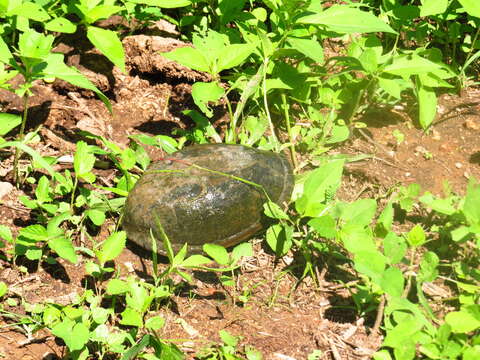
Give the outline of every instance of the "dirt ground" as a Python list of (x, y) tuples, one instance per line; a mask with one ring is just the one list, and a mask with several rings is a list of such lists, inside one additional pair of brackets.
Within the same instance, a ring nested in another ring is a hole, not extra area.
[[(266, 359), (305, 359), (315, 348), (323, 351), (323, 359), (369, 359), (382, 340), (370, 333), (376, 314), (358, 318), (347, 288), (336, 280), (349, 281), (348, 275), (342, 273), (326, 259), (320, 270), (321, 283), (317, 285), (308, 280), (299, 284), (291, 273), (283, 271), (294, 260), (288, 256), (278, 263), (258, 240), (254, 240), (255, 256), (244, 261), (238, 280), (241, 286), (250, 291), (249, 301), (244, 304), (233, 304), (231, 290), (223, 288), (212, 274), (195, 274), (195, 282), (189, 292), (175, 296), (161, 312), (167, 321), (160, 337), (174, 341), (192, 358), (195, 351), (219, 339), (218, 332), (223, 329), (243, 337), (242, 344), (249, 344), (261, 351)], [(185, 68), (162, 57), (157, 53), (185, 45), (178, 41), (158, 36), (135, 35), (124, 38), (127, 60), (127, 74), (122, 73), (92, 49), (61, 43), (57, 50), (66, 54), (68, 64), (76, 66), (84, 73), (113, 101), (113, 115), (109, 114), (103, 104), (90, 91), (84, 91), (58, 80), (51, 84), (40, 83), (33, 88), (28, 128), (33, 129), (39, 126), (43, 141), (35, 146), (44, 155), (57, 156), (73, 154), (75, 141), (79, 140), (78, 130), (86, 130), (126, 146), (129, 135), (138, 133), (171, 135), (175, 128), (186, 128), (193, 125), (181, 110), (194, 108), (190, 93), (192, 83), (199, 80), (208, 81), (208, 76)], [(440, 99), (437, 118), (431, 134), (427, 135), (413, 125), (412, 112), (400, 106), (388, 111), (383, 109), (368, 113), (363, 120), (369, 127), (356, 131), (350, 141), (333, 150), (339, 153), (372, 155), (364, 160), (347, 164), (340, 196), (346, 198), (362, 196), (381, 197), (396, 185), (417, 182), (425, 189), (440, 195), (446, 180), (457, 193), (464, 193), (469, 175), (480, 179), (480, 94), (478, 89), (467, 89), (461, 96), (443, 95)], [(11, 292), (28, 303), (53, 302), (67, 304), (85, 285), (84, 261), (83, 257), (76, 266), (60, 259), (60, 265), (42, 267), (38, 270), (22, 274), (0, 259), (0, 279), (8, 284)], [(19, 325), (13, 326), (11, 320), (4, 318), (0, 320), (0, 358), (24, 360), (60, 360), (65, 353), (65, 347), (45, 330), (30, 335)], [(8, 225), (15, 230), (32, 222), (29, 211), (18, 201), (21, 191), (10, 189), (0, 196), (0, 224)], [(130, 245), (115, 262), (122, 275), (147, 276), (151, 262)], [(22, 112), (21, 99), (1, 89), (0, 94), (1, 112)], [(0, 167), (0, 181), (11, 181), (12, 155), (2, 152)], [(220, 108), (215, 118), (215, 126), (221, 129), (226, 119)], [(108, 185), (114, 170), (99, 170), (98, 174)], [(396, 129), (405, 135), (404, 141), (398, 144), (392, 133)], [(98, 241), (109, 232), (105, 226), (98, 234)], [(153, 159), (160, 154), (152, 152)]]

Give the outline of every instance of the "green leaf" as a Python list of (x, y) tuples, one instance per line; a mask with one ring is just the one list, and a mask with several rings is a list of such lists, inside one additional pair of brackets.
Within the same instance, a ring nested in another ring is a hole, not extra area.
[(87, 37), (93, 45), (103, 53), (110, 61), (121, 69), (121, 71), (125, 73), (125, 58), (123, 46), (118, 36), (115, 32), (92, 26), (87, 26)]
[(0, 136), (4, 136), (5, 135), (9, 132), (16, 127), (21, 124), (22, 120), (21, 116), (17, 115), (4, 113), (0, 113)]
[(407, 245), (405, 241), (402, 237), (397, 236), (394, 232), (389, 232), (383, 241), (383, 246), (384, 254), (388, 259), (390, 264), (396, 264), (401, 262), (405, 255), (407, 250)]
[(75, 33), (75, 32), (77, 28), (76, 24), (75, 24), (66, 18), (62, 17), (58, 17), (53, 19), (45, 24), (45, 29), (54, 32), (67, 33), (71, 34)]
[(68, 318), (64, 318), (62, 322), (53, 327), (51, 330), (54, 335), (61, 338), (66, 344), (70, 351), (81, 350), (87, 342), (89, 337), (89, 329), (82, 323), (76, 323), (72, 320)]
[(9, 16), (15, 15), (25, 17), (25, 18), (35, 20), (33, 21), (43, 22), (50, 19), (50, 15), (39, 5), (34, 2), (29, 1), (23, 3), (19, 6), (15, 7), (14, 9), (9, 12)]
[(218, 58), (217, 63), (217, 67), (216, 72), (219, 73), (223, 70), (232, 68), (238, 66), (244, 62), (250, 55), (255, 49), (255, 45), (251, 44), (232, 44), (228, 45), (224, 48), (224, 52), (221, 57)]
[(77, 142), (76, 151), (74, 157), (74, 168), (76, 177), (81, 178), (85, 177), (93, 168), (95, 161), (95, 157), (92, 153), (91, 147), (87, 143), (82, 141)]
[(358, 59), (363, 68), (366, 72), (370, 74), (374, 74), (377, 71), (378, 67), (378, 63), (377, 52), (375, 49), (371, 48), (367, 48), (362, 53)]
[(49, 235), (46, 228), (43, 226), (39, 224), (34, 224), (36, 225), (31, 225), (24, 228), (20, 229), (19, 234), (20, 235), (32, 240), (40, 241), (44, 241), (48, 240)]
[(165, 325), (165, 320), (163, 317), (159, 316), (155, 316), (150, 318), (145, 321), (145, 326), (146, 328), (154, 331), (159, 330)]
[(423, 17), (441, 14), (443, 14), (446, 10), (448, 6), (449, 2), (448, 0), (422, 0), (422, 4), (420, 7), (420, 16)]
[(126, 241), (126, 231), (119, 231), (111, 234), (105, 241), (102, 245), (101, 250), (97, 252), (97, 256), (99, 260), (103, 267), (105, 263), (114, 259), (122, 252), (125, 247)]
[(313, 60), (320, 65), (324, 63), (324, 56), (323, 49), (321, 45), (318, 40), (299, 38), (288, 37), (288, 42), (294, 49)]
[(121, 316), (120, 324), (130, 326), (141, 327), (143, 326), (143, 322), (141, 314), (137, 311), (129, 307), (128, 307), (120, 314)]
[(337, 233), (336, 228), (336, 223), (334, 219), (329, 215), (323, 215), (325, 216), (318, 217), (313, 219), (308, 222), (308, 225), (314, 228), (319, 235), (328, 239), (334, 239)]
[(178, 48), (170, 52), (161, 54), (166, 58), (178, 62), (178, 63), (194, 70), (207, 72), (211, 72), (211, 68), (208, 61), (200, 51), (191, 47), (181, 47), (183, 48)]
[(286, 254), (291, 248), (293, 244), (293, 227), (285, 224), (274, 224), (267, 229), (266, 236), (266, 240), (269, 246), (275, 253), (278, 258)]
[(15, 60), (7, 45), (1, 36), (0, 37), (0, 61), (6, 64), (10, 64), (14, 63), (15, 65)]
[(162, 8), (176, 8), (188, 6), (192, 4), (192, 0), (130, 0), (128, 1), (132, 3), (145, 4), (150, 6), (154, 6)]
[(0, 282), (0, 298), (4, 296), (7, 293), (8, 289), (8, 288), (5, 282), (1, 281)]
[(405, 280), (402, 273), (398, 268), (394, 267), (389, 267), (384, 271), (380, 280), (380, 284), (379, 284), (384, 292), (391, 296), (398, 297), (402, 296), (404, 285)]
[(385, 72), (404, 77), (426, 73), (433, 72), (442, 69), (442, 66), (434, 62), (417, 55), (413, 55), (409, 56), (405, 55), (401, 55), (394, 58), (392, 63), (386, 66), (383, 70)]
[(192, 85), (192, 90), (191, 94), (195, 103), (200, 109), (208, 117), (213, 117), (213, 112), (209, 106), (209, 102), (215, 103), (223, 96), (225, 92), (223, 88), (216, 82), (204, 83), (206, 82), (197, 82)]
[(438, 276), (438, 272), (437, 268), (439, 264), (439, 258), (434, 252), (428, 251), (423, 255), (420, 265), (420, 270), (417, 278), (419, 282), (431, 282), (435, 280)]
[(296, 202), (296, 208), (299, 213), (305, 216), (315, 217), (319, 216), (324, 208), (324, 206), (318, 206), (321, 204), (328, 198), (332, 198), (340, 184), (343, 171), (344, 160), (337, 160), (328, 163), (313, 171), (309, 174), (304, 184), (303, 194)]
[(386, 260), (384, 256), (378, 251), (360, 251), (355, 254), (354, 259), (354, 267), (356, 271), (369, 277), (377, 284), (381, 283), (386, 264)]
[(50, 183), (47, 177), (46, 176), (42, 176), (39, 181), (36, 190), (35, 188), (35, 193), (37, 200), (41, 203), (49, 202), (53, 200), (52, 199), (50, 195)]
[(373, 239), (373, 236), (370, 230), (365, 228), (363, 225), (353, 224), (347, 224), (340, 229), (339, 235), (344, 247), (350, 252), (354, 254), (362, 252), (377, 252), (377, 247)]
[(69, 261), (74, 264), (78, 263), (77, 262), (77, 256), (71, 240), (64, 237), (58, 237), (48, 241), (49, 247), (57, 253), (61, 257)]
[(422, 225), (416, 224), (410, 231), (407, 236), (407, 240), (410, 245), (414, 247), (418, 247), (424, 244), (426, 240), (425, 232), (421, 226)]
[(390, 231), (392, 226), (394, 215), (393, 205), (391, 201), (387, 203), (387, 204), (379, 216), (377, 220), (377, 228), (380, 227), (386, 232)]
[(47, 66), (43, 69), (43, 73), (45, 77), (55, 77), (66, 81), (76, 86), (90, 90), (96, 93), (98, 97), (102, 100), (110, 112), (111, 114), (112, 110), (111, 104), (107, 97), (90, 82), (86, 77), (75, 68), (67, 66), (64, 62), (64, 58), (63, 54), (51, 53), (46, 60)]
[(218, 264), (223, 265), (228, 265), (230, 261), (230, 259), (228, 253), (224, 247), (217, 244), (209, 243), (203, 245), (203, 251), (209, 256), (215, 260)]
[(0, 225), (0, 239), (3, 239), (11, 243), (13, 242), (13, 238), (11, 230), (8, 226), (4, 225)]
[(51, 35), (46, 36), (32, 29), (20, 34), (18, 44), (20, 52), (20, 56), (24, 62), (28, 59), (44, 60), (48, 58), (53, 45), (54, 37)]
[(118, 12), (123, 10), (123, 7), (119, 6), (111, 5), (96, 5), (88, 10), (87, 12), (83, 14), (87, 23), (88, 24), (92, 24), (97, 21), (101, 19), (106, 19), (110, 17), (112, 15)]
[(417, 95), (419, 104), (419, 122), (424, 130), (428, 128), (434, 120), (436, 113), (437, 101), (437, 97), (433, 89), (419, 84), (417, 91)]
[(377, 205), (375, 199), (361, 199), (349, 204), (342, 208), (340, 218), (344, 223), (349, 223), (358, 225), (362, 226), (366, 226), (370, 224), (376, 212)]
[(469, 224), (473, 225), (476, 224), (480, 224), (480, 185), (473, 177), (469, 181), (465, 198), (465, 201), (463, 205), (463, 212)]
[(271, 201), (270, 201), (263, 203), (264, 213), (267, 217), (269, 217), (274, 219), (283, 220), (287, 220), (290, 218), (289, 217), (283, 210), (279, 205)]
[(129, 286), (127, 282), (119, 279), (112, 279), (108, 282), (106, 290), (108, 294), (113, 295), (117, 295), (127, 293), (129, 290)]
[(401, 88), (399, 84), (400, 79), (389, 79), (381, 77), (378, 78), (378, 83), (381, 89), (382, 89), (389, 95), (397, 99), (401, 99)]
[(249, 257), (253, 256), (253, 251), (251, 243), (247, 242), (246, 242), (238, 244), (234, 247), (231, 253), (232, 264), (233, 263), (235, 263), (243, 257)]
[(203, 255), (195, 254), (185, 259), (181, 264), (182, 267), (198, 267), (212, 262), (212, 260), (211, 259), (204, 256)]
[(446, 323), (450, 325), (453, 332), (458, 333), (467, 333), (475, 330), (480, 328), (480, 305), (473, 304), (462, 307), (460, 311), (451, 312), (446, 315), (445, 318)]
[(86, 216), (97, 226), (101, 226), (104, 222), (106, 218), (105, 212), (97, 209), (88, 209), (85, 213)]
[(458, 0), (463, 7), (466, 12), (471, 16), (475, 17), (480, 18), (480, 3), (476, 0)]
[(381, 32), (396, 33), (390, 26), (375, 16), (371, 13), (363, 11), (343, 5), (334, 5), (329, 8), (321, 12), (311, 15), (307, 15), (299, 18), (297, 22), (305, 24), (312, 24), (319, 25), (326, 28), (326, 30), (341, 33), (362, 33)]

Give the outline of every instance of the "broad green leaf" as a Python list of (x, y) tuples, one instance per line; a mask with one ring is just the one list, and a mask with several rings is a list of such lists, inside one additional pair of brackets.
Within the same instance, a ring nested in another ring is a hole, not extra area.
[(362, 252), (372, 252), (372, 253), (377, 251), (377, 247), (374, 241), (372, 233), (362, 225), (356, 224), (348, 224), (343, 226), (339, 232), (339, 235), (344, 247), (350, 252), (354, 254)]
[(123, 46), (118, 36), (115, 32), (92, 26), (87, 26), (87, 37), (93, 45), (103, 53), (110, 61), (121, 69), (121, 71), (125, 73), (125, 56)]
[(391, 201), (389, 201), (378, 217), (377, 222), (377, 228), (379, 227), (383, 228), (383, 230), (387, 232), (390, 231), (393, 223), (394, 214), (393, 205)]
[(384, 254), (389, 260), (389, 264), (396, 264), (401, 262), (405, 255), (407, 250), (407, 245), (405, 241), (402, 237), (397, 236), (394, 232), (389, 232), (383, 241), (383, 246)]
[(154, 6), (162, 8), (176, 8), (188, 6), (192, 4), (192, 0), (129, 0), (129, 2), (134, 3), (149, 5), (150, 6)]
[(15, 63), (15, 61), (12, 54), (9, 49), (7, 44), (5, 42), (1, 36), (0, 37), (0, 61), (6, 64), (11, 64), (12, 62)]
[(50, 15), (39, 5), (34, 2), (29, 1), (23, 3), (9, 12), (9, 16), (16, 15), (21, 16), (25, 18), (34, 20), (39, 22), (43, 22), (50, 19)]
[(450, 325), (453, 332), (458, 333), (467, 333), (475, 330), (480, 328), (480, 305), (476, 304), (473, 304), (462, 307), (460, 311), (451, 312), (446, 315), (445, 318), (446, 323)]
[(143, 326), (143, 322), (141, 314), (137, 311), (129, 307), (128, 307), (120, 314), (121, 316), (120, 324), (124, 325), (137, 327), (139, 328)]
[(0, 136), (3, 136), (16, 127), (21, 124), (22, 120), (21, 116), (13, 114), (1, 113), (0, 114)]
[(84, 88), (92, 91), (96, 93), (98, 97), (102, 100), (110, 112), (111, 114), (112, 110), (111, 104), (107, 97), (99, 90), (95, 86), (93, 83), (75, 68), (67, 66), (64, 62), (64, 58), (63, 54), (51, 53), (46, 60), (47, 64), (46, 68), (43, 69), (43, 74), (47, 77), (55, 77), (66, 81), (76, 86)]
[(78, 263), (77, 262), (77, 256), (71, 240), (64, 237), (58, 237), (48, 241), (49, 247), (57, 253), (61, 257), (69, 261), (74, 264)]
[(323, 49), (321, 45), (318, 40), (298, 38), (289, 37), (287, 41), (294, 49), (313, 60), (320, 65), (324, 63), (324, 54)]
[(101, 250), (97, 252), (97, 256), (102, 266), (107, 262), (112, 260), (116, 258), (122, 251), (125, 247), (126, 239), (126, 231), (118, 231), (120, 232), (115, 232), (110, 235), (105, 241), (102, 245)]
[(371, 13), (363, 11), (343, 5), (334, 5), (326, 10), (312, 15), (307, 15), (299, 18), (296, 22), (307, 24), (312, 24), (319, 25), (326, 28), (326, 30), (341, 33), (362, 33), (381, 32), (396, 33), (390, 26)]
[(423, 245), (425, 243), (426, 239), (425, 233), (421, 225), (417, 224), (410, 231), (407, 236), (407, 240), (411, 246), (416, 247)]
[(95, 161), (95, 157), (92, 153), (92, 151), (90, 147), (87, 143), (83, 141), (78, 141), (76, 151), (74, 157), (74, 168), (76, 177), (82, 178), (89, 173), (93, 168)]
[(67, 33), (71, 34), (75, 32), (77, 28), (76, 24), (72, 22), (66, 18), (62, 17), (58, 17), (53, 19), (45, 24), (45, 29), (50, 31), (63, 33)]
[(159, 316), (155, 316), (150, 318), (145, 321), (145, 327), (148, 329), (156, 331), (156, 330), (160, 330), (165, 324), (165, 320), (163, 317)]
[(0, 239), (3, 239), (11, 243), (13, 242), (13, 238), (11, 230), (8, 226), (4, 225), (0, 225)]
[(213, 112), (209, 106), (210, 102), (216, 103), (225, 93), (224, 89), (216, 82), (204, 83), (206, 82), (197, 82), (192, 85), (192, 90), (191, 94), (195, 103), (200, 109), (208, 117), (213, 117)]
[(341, 211), (340, 219), (345, 223), (355, 224), (362, 226), (366, 226), (370, 224), (376, 212), (377, 205), (375, 199), (361, 199), (354, 202), (347, 204)]
[(293, 227), (288, 225), (278, 224), (274, 224), (267, 229), (266, 236), (266, 240), (269, 246), (275, 253), (278, 258), (284, 255), (289, 251), (293, 244)]
[(419, 122), (424, 130), (428, 128), (434, 120), (436, 113), (437, 101), (437, 97), (434, 90), (431, 88), (420, 85), (417, 90), (417, 94), (419, 105)]
[(106, 218), (105, 212), (97, 209), (88, 209), (85, 213), (86, 216), (97, 226), (101, 226), (104, 222)]
[(354, 266), (356, 271), (371, 278), (377, 284), (381, 283), (381, 281), (385, 268), (386, 264), (386, 260), (384, 256), (378, 251), (362, 251), (356, 253), (354, 257)]
[(237, 66), (241, 64), (248, 58), (255, 48), (254, 44), (232, 44), (226, 46), (222, 55), (217, 61), (217, 66), (216, 73), (219, 73), (223, 70), (232, 68)]
[(371, 48), (366, 48), (359, 57), (358, 59), (364, 70), (368, 73), (373, 74), (377, 71), (378, 67), (378, 63), (377, 52), (375, 49)]
[(313, 219), (308, 222), (308, 225), (314, 228), (319, 235), (328, 239), (334, 239), (337, 233), (336, 228), (336, 223), (334, 219), (329, 215), (323, 215), (325, 216), (318, 217)]
[(335, 160), (324, 165), (310, 173), (304, 183), (303, 195), (296, 201), (296, 208), (299, 213), (305, 216), (315, 217), (319, 216), (324, 207), (320, 207), (317, 205), (322, 203), (327, 199), (332, 198), (340, 184), (343, 171), (344, 160)]
[(25, 61), (25, 59), (30, 59), (43, 60), (47, 59), (50, 54), (53, 45), (54, 37), (51, 35), (46, 36), (32, 29), (31, 29), (21, 34), (20, 33), (18, 45), (20, 53), (20, 57)]
[(466, 12), (471, 16), (475, 17), (480, 18), (480, 2), (477, 1), (479, 0), (458, 0), (463, 7)]
[(211, 259), (204, 256), (203, 255), (195, 254), (185, 259), (181, 264), (182, 267), (198, 267), (212, 262), (212, 260)]
[(35, 190), (35, 195), (37, 199), (40, 203), (48, 202), (52, 200), (51, 196), (50, 195), (50, 183), (47, 177), (46, 176), (42, 176), (39, 181), (36, 189)]
[(253, 251), (251, 243), (247, 242), (243, 242), (235, 246), (232, 251), (231, 254), (232, 263), (235, 263), (243, 257), (249, 257), (253, 256)]
[(417, 279), (421, 282), (432, 282), (437, 278), (438, 274), (438, 270), (437, 268), (439, 264), (439, 258), (434, 252), (428, 251), (423, 255), (420, 265), (420, 270)]
[(476, 224), (480, 224), (480, 185), (473, 177), (469, 181), (467, 189), (467, 193), (465, 197), (465, 201), (463, 205), (463, 212), (468, 221), (470, 225)]
[(449, 0), (422, 0), (422, 4), (420, 7), (420, 16), (423, 17), (441, 14), (443, 14), (446, 10), (449, 4)]
[(207, 72), (211, 72), (211, 66), (208, 61), (200, 51), (191, 47), (181, 47), (167, 53), (162, 53), (162, 56), (170, 60), (176, 61), (180, 64), (190, 68), (194, 70)]
[(384, 72), (385, 72), (404, 77), (408, 77), (408, 76), (431, 72), (435, 73), (435, 70), (443, 68), (438, 64), (422, 57), (417, 55), (413, 55), (409, 56), (405, 55), (402, 55), (394, 58), (392, 63), (384, 68)]
[(264, 209), (264, 214), (269, 217), (275, 219), (283, 220), (287, 220), (290, 218), (289, 217), (283, 210), (279, 205), (271, 201), (267, 201), (269, 202), (264, 203), (263, 207)]
[(224, 247), (220, 245), (211, 243), (208, 243), (203, 245), (203, 251), (220, 265), (227, 265), (230, 261), (230, 259), (228, 253)]
[(0, 282), (0, 298), (4, 296), (7, 292), (8, 288), (5, 282), (1, 281)]
[(127, 282), (119, 279), (112, 279), (108, 282), (106, 292), (111, 295), (117, 295), (127, 293), (129, 290), (129, 286)]
[(98, 5), (93, 7), (86, 13), (84, 13), (86, 23), (88, 24), (92, 24), (97, 21), (101, 19), (106, 19), (110, 17), (112, 15), (124, 9), (120, 6), (108, 5)]
[(51, 330), (54, 335), (61, 338), (66, 344), (70, 351), (81, 350), (87, 342), (89, 337), (89, 329), (82, 323), (76, 323), (68, 318), (64, 318), (62, 322), (53, 327)]
[(21, 229), (20, 228), (19, 235), (26, 237), (26, 238), (38, 241), (45, 241), (48, 239), (49, 235), (46, 228), (43, 226), (39, 224), (34, 224), (36, 225), (31, 225)]
[(404, 285), (405, 280), (402, 273), (398, 268), (394, 267), (388, 267), (383, 273), (379, 284), (384, 292), (391, 296), (398, 297), (402, 296)]
[(400, 79), (389, 79), (381, 77), (378, 78), (378, 83), (381, 89), (383, 90), (389, 95), (397, 99), (401, 99), (401, 88), (399, 84)]

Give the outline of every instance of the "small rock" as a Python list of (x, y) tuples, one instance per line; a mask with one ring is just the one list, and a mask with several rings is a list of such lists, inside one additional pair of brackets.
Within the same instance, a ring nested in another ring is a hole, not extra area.
[(411, 173), (410, 172), (406, 172), (405, 175), (406, 177), (410, 177), (411, 175)]
[(473, 130), (480, 130), (480, 123), (475, 121), (471, 119), (467, 119), (463, 124), (465, 128)]
[(441, 140), (441, 136), (439, 132), (436, 130), (432, 130), (432, 139), (437, 141)]
[(463, 166), (460, 162), (456, 162), (455, 165), (455, 167), (459, 169)]
[(14, 188), (14, 187), (11, 183), (7, 182), (0, 182), (0, 200), (11, 192)]

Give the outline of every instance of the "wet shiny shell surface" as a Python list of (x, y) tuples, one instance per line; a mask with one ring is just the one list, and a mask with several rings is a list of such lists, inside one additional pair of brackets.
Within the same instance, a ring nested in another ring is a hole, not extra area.
[(209, 144), (188, 147), (150, 165), (131, 191), (126, 202), (123, 225), (130, 240), (142, 247), (150, 250), (152, 246), (150, 232), (152, 230), (157, 240), (157, 249), (163, 253), (162, 239), (155, 224), (155, 213), (161, 222), (165, 232), (176, 251), (188, 242), (190, 252), (199, 252), (204, 243), (216, 243), (225, 246), (231, 246), (249, 238), (264, 226), (263, 207), (266, 197), (262, 189), (233, 178), (233, 176), (261, 185), (268, 194), (271, 200), (280, 204), (290, 199), (293, 186), (292, 168), (283, 155), (238, 145)]

